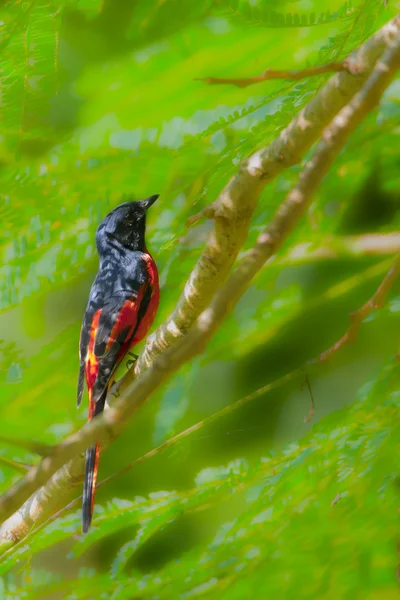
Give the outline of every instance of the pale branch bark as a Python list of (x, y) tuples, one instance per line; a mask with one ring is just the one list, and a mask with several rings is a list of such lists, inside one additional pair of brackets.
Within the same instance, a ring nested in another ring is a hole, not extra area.
[(323, 132), (321, 141), (318, 145), (313, 157), (307, 164), (297, 183), (278, 210), (270, 225), (260, 235), (254, 248), (248, 252), (245, 258), (218, 293), (208, 309), (201, 314), (194, 329), (187, 335), (183, 346), (188, 345), (194, 337), (197, 330), (210, 336), (247, 288), (253, 278), (263, 265), (278, 249), (308, 205), (314, 192), (352, 131), (371, 110), (376, 107), (383, 93), (393, 79), (400, 64), (400, 33), (397, 34), (361, 90), (353, 98), (338, 114)]
[(395, 260), (393, 265), (380, 284), (373, 296), (362, 306), (354, 312), (350, 314), (350, 326), (343, 336), (327, 350), (320, 354), (320, 361), (328, 361), (346, 345), (355, 341), (362, 323), (370, 314), (376, 310), (383, 308), (388, 294), (400, 274), (400, 253)]
[(347, 60), (340, 62), (332, 62), (327, 64), (295, 70), (279, 70), (268, 68), (260, 75), (246, 78), (232, 78), (210, 77), (196, 78), (196, 80), (205, 82), (211, 85), (222, 84), (229, 84), (244, 88), (250, 85), (256, 84), (264, 81), (277, 79), (300, 80), (308, 77), (327, 73), (345, 71), (351, 72), (355, 65), (350, 64)]
[[(222, 191), (217, 200), (205, 209), (201, 215), (214, 219), (214, 226), (209, 235), (204, 251), (192, 272), (174, 311), (149, 339), (144, 350), (135, 365), (134, 376), (138, 376), (151, 364), (154, 357), (186, 333), (202, 311), (208, 304), (229, 273), (247, 236), (250, 222), (261, 190), (275, 177), (286, 168), (299, 162), (306, 152), (317, 140), (323, 129), (362, 86), (378, 59), (400, 27), (400, 15), (385, 25), (346, 59), (350, 70), (336, 73), (317, 93), (275, 140), (241, 164), (239, 171)], [(133, 372), (129, 371), (122, 382), (121, 390), (131, 382)]]
[(291, 248), (282, 256), (274, 256), (269, 264), (279, 267), (286, 266), (293, 266), (301, 264), (315, 263), (319, 261), (333, 260), (341, 258), (352, 258), (382, 256), (394, 255), (400, 252), (400, 233), (396, 232), (389, 233), (372, 233), (353, 236), (331, 236), (324, 239), (321, 245), (317, 245), (310, 242), (305, 242), (297, 245)]
[(315, 401), (311, 385), (308, 374), (306, 372), (305, 379), (305, 383), (307, 386), (310, 396), (310, 407), (308, 415), (304, 418), (304, 423), (306, 424), (310, 422), (313, 418), (315, 413)]
[[(3, 525), (0, 534), (3, 548), (24, 537), (34, 522), (39, 523), (63, 500), (71, 485), (82, 476), (82, 458), (75, 459), (58, 471), (61, 466), (95, 442), (109, 440), (118, 435), (126, 421), (143, 402), (183, 364), (201, 352), (224, 318), (247, 288), (254, 276), (290, 233), (308, 205), (314, 191), (352, 130), (375, 105), (395, 74), (399, 60), (399, 18), (386, 26), (368, 42), (361, 47), (359, 52), (368, 65), (372, 55), (379, 56), (383, 47), (388, 46), (383, 61), (379, 62), (363, 88), (324, 131), (323, 138), (312, 160), (307, 164), (298, 184), (289, 194), (269, 226), (259, 237), (256, 245), (241, 263), (185, 336), (180, 328), (178, 333), (167, 324), (163, 327), (173, 336), (169, 340), (163, 336), (163, 328), (159, 330), (146, 357), (139, 359), (138, 371), (142, 371), (140, 377), (133, 381), (125, 377), (120, 396), (108, 410), (61, 443), (52, 455), (45, 458), (0, 498), (1, 515), (6, 518), (26, 500), (25, 504)], [(257, 153), (243, 166), (239, 175), (230, 182), (212, 209), (216, 224), (215, 232), (222, 223), (221, 242), (228, 255), (228, 264), (232, 258), (229, 252), (235, 245), (232, 234), (238, 231), (237, 214), (243, 214), (235, 202), (246, 203), (247, 195), (244, 185), (249, 184), (250, 205), (254, 208), (252, 203), (267, 179), (281, 169), (283, 158), (272, 154), (280, 148), (287, 149), (288, 159), (283, 162), (286, 166), (298, 160), (300, 149), (305, 150), (310, 144), (304, 139), (303, 130), (314, 139), (324, 122), (323, 111), (332, 118), (333, 106), (340, 106), (351, 96), (347, 88), (336, 88), (346, 82), (340, 81), (326, 86), (334, 100), (325, 91), (315, 105), (316, 98), (311, 101), (312, 109), (301, 111), (301, 119), (297, 119), (269, 147)], [(197, 283), (209, 302), (209, 293), (217, 284), (207, 282), (206, 273), (213, 279), (221, 266), (221, 274), (225, 276), (227, 261), (222, 258), (218, 235), (214, 233), (213, 240), (195, 269), (195, 274), (189, 282), (185, 301), (181, 300), (181, 312), (174, 313), (187, 328), (204, 300), (192, 287)], [(351, 79), (346, 83), (353, 91), (365, 82), (364, 74), (357, 84)], [(163, 354), (157, 355), (164, 344), (168, 346)], [(207, 257), (211, 260), (212, 268), (207, 267)], [(141, 364), (148, 365), (147, 369), (141, 368)], [(341, 73), (334, 77), (346, 75)]]

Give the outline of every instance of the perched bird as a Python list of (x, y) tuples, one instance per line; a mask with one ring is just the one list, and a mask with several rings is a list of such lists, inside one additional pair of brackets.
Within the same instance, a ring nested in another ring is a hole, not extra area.
[[(137, 343), (144, 338), (152, 324), (159, 304), (159, 287), (157, 266), (147, 249), (145, 241), (146, 213), (148, 209), (157, 199), (159, 195), (154, 195), (144, 200), (125, 202), (110, 212), (99, 225), (96, 235), (96, 243), (100, 261), (99, 269), (92, 286), (82, 325), (80, 340), (80, 366), (77, 397), (77, 405), (81, 403), (85, 376), (89, 395), (89, 421), (103, 411), (108, 390), (113, 381), (113, 374), (127, 352)], [(82, 531), (87, 532), (92, 519), (99, 452), (99, 443), (86, 451), (82, 514)]]

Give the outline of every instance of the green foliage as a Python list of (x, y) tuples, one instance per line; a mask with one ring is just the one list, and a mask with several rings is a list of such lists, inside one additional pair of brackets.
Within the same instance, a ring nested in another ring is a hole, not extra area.
[(58, 85), (59, 58), (58, 54), (60, 19), (60, 11), (55, 9), (51, 2), (39, 5), (34, 2), (23, 2), (11, 9), (4, 9), (7, 21), (3, 25), (5, 32), (2, 42), (2, 71), (0, 77), (1, 111), (1, 131), (0, 162), (6, 164), (12, 162), (14, 153), (22, 152), (28, 155), (52, 146), (57, 141), (49, 118), (49, 102), (57, 91)]
[(250, 2), (247, 0), (225, 0), (220, 4), (226, 5), (233, 16), (240, 20), (244, 20), (248, 23), (265, 27), (274, 27), (278, 28), (287, 27), (305, 27), (326, 24), (341, 19), (351, 18), (353, 12), (358, 9), (353, 7), (352, 2), (347, 1), (342, 4), (333, 12), (329, 9), (322, 12), (299, 13), (295, 12), (285, 12), (277, 11), (275, 4), (269, 0), (260, 0), (257, 2)]
[[(342, 235), (399, 231), (400, 223), (398, 181), (399, 81), (388, 90), (380, 107), (356, 131), (324, 181), (309, 212), (275, 259), (261, 272), (201, 358), (186, 366), (140, 413), (100, 462), (100, 478), (114, 473), (168, 437), (230, 405), (234, 406), (211, 424), (104, 485), (98, 492), (93, 529), (82, 539), (77, 507), (35, 531), (1, 557), (0, 598), (176, 598), (180, 597), (393, 598), (395, 593), (398, 487), (399, 397), (397, 353), (400, 328), (399, 298), (395, 289), (384, 310), (374, 313), (361, 328), (358, 343), (346, 349), (329, 365), (316, 364), (308, 369), (317, 406), (313, 425), (304, 423), (310, 397), (298, 377), (266, 395), (262, 386), (304, 365), (341, 336), (348, 325), (348, 315), (370, 297), (390, 267), (391, 258), (345, 254), (335, 261), (318, 260), (311, 251), (332, 243), (340, 248)], [(296, 68), (343, 59), (394, 14), (396, 6), (376, 1), (251, 2), (246, 0), (212, 2), (67, 0), (56, 2), (3, 3), (0, 9), (2, 64), (0, 75), (1, 268), (0, 273), (0, 438), (56, 443), (84, 422), (86, 408), (76, 414), (77, 341), (88, 290), (97, 265), (93, 236), (100, 219), (128, 193), (138, 197), (162, 194), (148, 225), (148, 242), (159, 266), (163, 294), (157, 324), (170, 313), (203, 246), (209, 223), (187, 230), (186, 219), (214, 200), (242, 159), (272, 141), (325, 82), (328, 75), (293, 82), (277, 80), (242, 89), (231, 86), (208, 86), (196, 78), (251, 76), (270, 68)], [(294, 165), (263, 191), (246, 244), (251, 245), (297, 178), (300, 168)], [(16, 469), (39, 459), (25, 447), (0, 441), (0, 490), (6, 490), (20, 475)], [(310, 256), (298, 261), (293, 249), (309, 243)], [(251, 402), (234, 403), (259, 389)]]
[[(70, 557), (77, 558), (100, 540), (136, 526), (136, 534), (118, 550), (110, 565), (110, 578), (103, 592), (118, 589), (118, 598), (129, 598), (140, 590), (142, 599), (162, 593), (164, 597), (180, 597), (241, 598), (247, 594), (278, 594), (282, 597), (314, 598), (334, 594), (344, 595), (351, 590), (362, 598), (371, 593), (386, 595), (395, 584), (399, 461), (396, 449), (400, 441), (400, 428), (396, 416), (399, 410), (398, 363), (393, 360), (360, 390), (357, 403), (327, 418), (299, 443), (292, 443), (281, 455), (264, 457), (250, 466), (244, 461), (235, 461), (220, 469), (208, 469), (197, 477), (197, 486), (189, 491), (152, 493), (148, 498), (110, 501), (95, 519), (91, 531), (73, 545)], [(141, 575), (132, 565), (131, 559), (140, 548), (159, 532), (165, 532), (187, 515), (195, 516), (200, 511), (206, 511), (209, 524), (206, 543), (189, 551), (154, 574)], [(3, 572), (17, 561), (21, 564), (39, 552), (80, 532), (80, 513), (74, 513), (57, 521), (34, 536), (29, 543), (9, 552), (1, 567)], [(79, 577), (65, 598), (89, 598), (104, 580), (91, 580), (94, 589)], [(20, 597), (39, 598), (43, 585), (38, 584), (33, 572)], [(46, 585), (46, 594), (54, 593), (60, 586)], [(215, 527), (215, 510), (219, 506), (219, 524)]]

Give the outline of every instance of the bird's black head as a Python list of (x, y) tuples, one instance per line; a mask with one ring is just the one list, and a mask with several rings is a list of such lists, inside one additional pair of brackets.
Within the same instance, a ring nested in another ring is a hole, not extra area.
[(97, 229), (96, 238), (96, 243), (98, 251), (100, 255), (111, 248), (121, 250), (125, 249), (139, 251), (145, 251), (145, 237), (146, 215), (147, 210), (157, 199), (159, 195), (154, 195), (144, 200), (138, 201), (129, 201), (125, 202), (114, 209), (105, 217)]

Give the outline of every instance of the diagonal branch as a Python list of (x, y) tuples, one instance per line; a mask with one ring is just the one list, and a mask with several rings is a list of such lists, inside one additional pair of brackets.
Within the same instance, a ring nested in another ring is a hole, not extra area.
[[(157, 331), (150, 348), (140, 359), (136, 370), (142, 373), (135, 381), (125, 376), (120, 396), (107, 411), (61, 443), (52, 455), (45, 458), (0, 499), (0, 507), (3, 518), (8, 517), (22, 502), (27, 501), (2, 527), (0, 534), (4, 548), (24, 537), (34, 522), (39, 523), (69, 494), (70, 488), (81, 476), (82, 458), (75, 459), (58, 471), (62, 465), (98, 440), (108, 442), (119, 434), (125, 422), (143, 402), (183, 364), (201, 352), (224, 319), (250, 284), (253, 278), (289, 235), (311, 201), (312, 195), (353, 129), (378, 103), (382, 94), (393, 78), (400, 64), (400, 19), (391, 22), (362, 47), (364, 53), (367, 46), (371, 53), (377, 52), (373, 39), (387, 44), (388, 48), (361, 90), (340, 112), (325, 130), (312, 160), (308, 162), (298, 182), (279, 208), (271, 223), (259, 237), (257, 243), (219, 291), (207, 309), (202, 312), (185, 336), (178, 326), (178, 333), (169, 325), (180, 321), (188, 326), (205, 300), (190, 282), (197, 282), (208, 303), (210, 293), (217, 284), (218, 266), (222, 268), (222, 276), (233, 257), (223, 258), (220, 245), (216, 244), (218, 226), (222, 227), (219, 233), (225, 241), (224, 250), (237, 246), (231, 236), (241, 227), (236, 221), (238, 213), (233, 199), (241, 199), (246, 205), (247, 191), (242, 185), (249, 183), (250, 206), (254, 203), (260, 190), (271, 175), (271, 171), (265, 171), (265, 165), (283, 162), (283, 158), (271, 157), (271, 150), (282, 144), (288, 149), (289, 165), (301, 148), (309, 145), (301, 133), (301, 120), (316, 117), (308, 123), (314, 136), (324, 122), (324, 115), (332, 113), (332, 106), (342, 105), (345, 91), (328, 82), (331, 96), (324, 94), (319, 98), (321, 114), (313, 115), (304, 110), (300, 122), (297, 118), (278, 139), (265, 149), (252, 156), (239, 173), (228, 185), (213, 208), (216, 225), (212, 244), (209, 243), (186, 288), (188, 296), (180, 299), (181, 313), (175, 311), (171, 321)], [(209, 250), (216, 261), (208, 265), (204, 262)], [(167, 350), (157, 356), (166, 341)], [(348, 85), (352, 90), (356, 80), (349, 80)], [(173, 337), (169, 340), (162, 336), (165, 331)], [(212, 284), (207, 279), (207, 273), (212, 278)], [(303, 123), (303, 129), (307, 130), (308, 124)], [(225, 240), (222, 230), (229, 236)], [(356, 85), (362, 85), (364, 78)], [(296, 145), (299, 137), (302, 143)], [(46, 482), (48, 483), (34, 494)]]
[(317, 141), (323, 129), (362, 86), (377, 61), (400, 28), (400, 14), (386, 24), (347, 58), (349, 70), (338, 72), (326, 83), (275, 140), (242, 163), (238, 172), (223, 189), (217, 200), (204, 210), (204, 216), (214, 219), (214, 224), (201, 257), (192, 272), (174, 311), (149, 339), (143, 352), (136, 363), (133, 371), (128, 372), (120, 386), (121, 393), (132, 379), (144, 371), (158, 354), (186, 333), (210, 301), (229, 273), (247, 236), (251, 218), (256, 206), (259, 195), (266, 185), (285, 169), (301, 161), (306, 151)]
[(312, 263), (314, 264), (318, 261), (322, 261), (333, 260), (345, 257), (349, 257), (355, 259), (361, 257), (375, 256), (394, 255), (400, 251), (400, 232), (392, 232), (390, 233), (371, 233), (360, 235), (336, 236), (324, 238), (320, 246), (309, 242), (300, 243), (289, 249), (283, 256), (275, 257), (270, 264), (276, 267), (289, 266)]
[(363, 321), (373, 312), (383, 307), (388, 294), (395, 282), (400, 275), (400, 253), (395, 260), (391, 268), (384, 278), (374, 294), (364, 305), (350, 315), (351, 323), (349, 328), (341, 338), (329, 348), (320, 355), (320, 360), (325, 361), (329, 360), (346, 345), (355, 341), (359, 330)]

